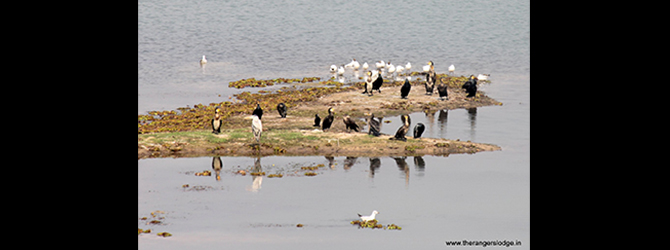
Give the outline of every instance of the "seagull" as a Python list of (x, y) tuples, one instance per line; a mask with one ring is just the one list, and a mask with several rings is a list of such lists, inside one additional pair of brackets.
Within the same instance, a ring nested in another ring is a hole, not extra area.
[(337, 69), (337, 66), (335, 65), (331, 65), (330, 68), (330, 73), (334, 73), (332, 74), (336, 73)]
[(363, 220), (365, 222), (372, 220), (375, 220), (375, 215), (379, 213), (378, 211), (374, 210), (370, 216), (363, 216), (360, 214), (357, 215), (362, 219), (360, 220)]
[(207, 63), (207, 59), (206, 61), (205, 55), (203, 55), (201, 60), (200, 61), (200, 65), (202, 66), (206, 64)]
[(450, 74), (451, 72), (452, 76), (455, 70), (455, 66), (453, 64), (451, 65), (450, 65), (448, 69), (448, 70)]
[(338, 75), (343, 75), (345, 73), (345, 69), (344, 69), (343, 65), (339, 67), (337, 71)]
[(385, 66), (385, 62), (382, 60), (381, 60), (377, 62), (376, 61), (375, 66), (378, 68), (376, 69), (384, 68)]
[(489, 78), (490, 74), (479, 74), (477, 77), (477, 79), (482, 80), (488, 80), (488, 76)]

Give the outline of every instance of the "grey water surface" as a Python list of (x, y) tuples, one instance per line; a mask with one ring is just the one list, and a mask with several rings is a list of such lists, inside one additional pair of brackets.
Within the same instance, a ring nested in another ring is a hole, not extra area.
[[(223, 164), (218, 181), (212, 166), (213, 157), (146, 159), (138, 160), (138, 227), (153, 233), (138, 235), (138, 248), (143, 249), (344, 249), (379, 248), (444, 249), (446, 241), (521, 241), (514, 249), (530, 248), (530, 1), (304, 1), (209, 1), (177, 0), (157, 1), (139, 0), (138, 5), (138, 113), (227, 100), (232, 94), (258, 89), (230, 89), (227, 82), (253, 77), (260, 79), (314, 76), (329, 77), (328, 69), (331, 64), (346, 64), (353, 58), (372, 65), (377, 60), (391, 60), (394, 64), (412, 62), (414, 72), (431, 59), (438, 73), (447, 72), (448, 65), (455, 64), (457, 75), (489, 73), (491, 82), (479, 88), (504, 105), (411, 114), (412, 126), (419, 122), (427, 125), (423, 137), (468, 140), (499, 145), (502, 151), (450, 155), (446, 157), (381, 157), (377, 158), (336, 156), (330, 160), (323, 156), (293, 157), (274, 156), (261, 158), (220, 156)], [(357, 219), (356, 213), (369, 215), (372, 210), (379, 210), (379, 223), (400, 225), (402, 230), (359, 229), (348, 222)], [(396, 116), (383, 118), (392, 122), (382, 124), (382, 133), (395, 134), (401, 120)], [(165, 211), (161, 224), (147, 226), (147, 220), (139, 220), (156, 210)], [(236, 174), (237, 169), (254, 170), (266, 171), (266, 177)], [(312, 177), (306, 176), (300, 166), (313, 166), (323, 164)], [(197, 62), (205, 54), (209, 62), (203, 69)], [(194, 176), (204, 170), (212, 170), (212, 176)], [(272, 173), (283, 173), (284, 178), (267, 178)], [(165, 231), (173, 237), (162, 238), (155, 234)], [(344, 75), (353, 79), (352, 70)]]

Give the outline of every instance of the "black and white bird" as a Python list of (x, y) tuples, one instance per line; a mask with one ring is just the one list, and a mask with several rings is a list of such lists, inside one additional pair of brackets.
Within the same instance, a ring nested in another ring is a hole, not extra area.
[(317, 114), (315, 114), (315, 117), (313, 126), (318, 127), (320, 126), (321, 119), (319, 115)]
[(359, 126), (355, 123), (356, 122), (352, 119), (347, 115), (346, 114), (343, 118), (343, 121), (345, 124), (346, 129), (349, 130), (349, 129), (353, 130), (357, 132), (359, 132)]
[(440, 99), (441, 100), (448, 100), (448, 96), (447, 85), (441, 82), (440, 83), (437, 87), (438, 92)]
[(371, 116), (369, 119), (369, 128), (368, 133), (369, 135), (378, 136), (380, 135), (380, 129), (381, 119), (375, 119), (374, 114), (371, 114)]
[(427, 72), (426, 79), (425, 87), (426, 89), (426, 95), (432, 95), (434, 87), (435, 87), (436, 79), (436, 74), (434, 68), (434, 63), (431, 61), (429, 61), (428, 64), (430, 67), (429, 71)]
[(365, 80), (365, 87), (364, 85), (365, 91), (361, 93), (363, 94), (366, 94), (367, 92), (368, 96), (371, 96), (372, 94), (372, 87), (373, 81), (372, 72), (370, 71), (368, 71), (366, 72), (367, 76)]
[(257, 106), (253, 112), (252, 115), (255, 115), (259, 118), (257, 119), (262, 119), (263, 111), (261, 107), (260, 108), (260, 104), (257, 104)]
[[(372, 90), (378, 90), (379, 93), (381, 93), (380, 88), (383, 84), (383, 78), (381, 74), (381, 70), (380, 72), (379, 70), (376, 79), (375, 77), (372, 83)], [(371, 92), (372, 94), (372, 91)]]
[(329, 115), (323, 120), (322, 125), (322, 130), (325, 131), (325, 130), (330, 128), (334, 120), (334, 115), (333, 117), (334, 110), (332, 107), (328, 109), (328, 111)]
[(379, 212), (375, 210), (374, 210), (370, 216), (362, 216), (361, 214), (357, 214), (360, 218), (362, 220), (365, 222), (373, 220), (375, 220), (376, 215), (380, 213)]
[(473, 97), (476, 95), (477, 87), (476, 82), (477, 84), (477, 78), (473, 75), (471, 75), (468, 81), (466, 81), (462, 87), (466, 91), (467, 95), (466, 97)]
[(407, 115), (402, 115), (401, 118), (401, 122), (402, 120), (403, 124), (397, 131), (394, 137), (391, 137), (390, 140), (400, 140), (405, 141), (407, 140), (405, 136), (408, 131), (411, 124), (411, 120), (409, 116)]
[(413, 136), (416, 140), (416, 138), (420, 138), (425, 129), (425, 127), (423, 123), (418, 123), (414, 128), (413, 132)]
[(411, 89), (411, 85), (409, 81), (410, 77), (407, 77), (405, 80), (405, 82), (401, 88), (401, 98), (403, 99), (407, 99), (408, 94), (409, 94)]
[(279, 103), (277, 106), (277, 110), (281, 118), (286, 118), (287, 112), (287, 106), (283, 103)]
[(222, 123), (222, 121), (220, 117), (220, 114), (221, 108), (217, 106), (215, 109), (215, 115), (213, 119), (211, 121), (212, 129), (213, 129), (212, 133), (217, 134), (218, 134), (222, 131), (220, 131)]

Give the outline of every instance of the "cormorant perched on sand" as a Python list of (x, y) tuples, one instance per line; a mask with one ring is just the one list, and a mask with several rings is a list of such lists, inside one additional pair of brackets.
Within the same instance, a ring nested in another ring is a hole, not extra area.
[(365, 91), (361, 93), (366, 94), (366, 92), (369, 96), (372, 95), (372, 86), (373, 81), (372, 76), (372, 72), (370, 71), (366, 71), (367, 77), (365, 81), (365, 85), (364, 87)]
[(477, 84), (477, 78), (473, 75), (471, 75), (469, 80), (463, 84), (462, 88), (465, 89), (468, 95), (465, 97), (474, 97), (476, 93), (477, 89), (476, 82)]
[(447, 85), (441, 82), (437, 87), (438, 92), (440, 97), (440, 100), (448, 100), (448, 96)]
[(407, 97), (411, 89), (411, 85), (409, 81), (409, 77), (407, 77), (404, 84), (401, 88), (401, 98), (403, 99), (407, 99)]
[(359, 127), (355, 122), (355, 121), (351, 119), (348, 115), (345, 115), (343, 118), (343, 123), (344, 121), (347, 130), (351, 129), (357, 132), (359, 132)]
[(405, 136), (405, 135), (408, 131), (411, 123), (411, 121), (408, 115), (402, 115), (401, 118), (404, 124), (398, 129), (394, 137), (391, 137), (390, 140), (400, 140), (405, 141), (407, 140)]
[(328, 109), (328, 111), (329, 115), (323, 120), (322, 125), (322, 130), (325, 131), (325, 130), (330, 128), (334, 120), (334, 116), (333, 115), (334, 111), (332, 107)]
[(314, 125), (312, 126), (319, 127), (320, 125), (321, 119), (318, 114), (315, 114)]
[[(380, 88), (381, 87), (383, 83), (383, 79), (381, 73), (381, 71), (382, 70), (378, 71), (378, 75), (376, 79), (373, 80), (372, 86), (372, 90), (378, 90), (379, 93), (381, 93)], [(372, 92), (373, 91), (369, 92), (372, 93)]]
[(252, 115), (256, 115), (259, 119), (262, 119), (263, 111), (261, 107), (260, 108), (260, 104), (257, 104), (257, 106), (253, 112)]
[(254, 138), (260, 146), (260, 139), (262, 131), (262, 123), (259, 117), (255, 115), (252, 115), (252, 132), (254, 136)]
[(420, 123), (419, 123), (414, 127), (413, 134), (414, 138), (420, 138), (425, 129), (425, 128), (424, 124)]
[(281, 118), (286, 118), (287, 112), (287, 108), (285, 104), (283, 103), (279, 103), (277, 106), (277, 111), (278, 111)]
[(436, 80), (436, 74), (434, 70), (434, 63), (431, 61), (429, 61), (428, 64), (430, 67), (429, 71), (427, 72), (426, 79), (425, 87), (426, 89), (426, 95), (432, 95)]
[(377, 120), (376, 118), (375, 120), (374, 114), (371, 114), (371, 116), (369, 120), (369, 129), (368, 133), (369, 135), (378, 136), (380, 135), (380, 127), (381, 119)]
[(220, 131), (222, 123), (222, 121), (220, 118), (220, 107), (217, 106), (215, 109), (215, 116), (211, 121), (212, 129), (213, 129), (212, 133), (218, 134), (222, 131)]

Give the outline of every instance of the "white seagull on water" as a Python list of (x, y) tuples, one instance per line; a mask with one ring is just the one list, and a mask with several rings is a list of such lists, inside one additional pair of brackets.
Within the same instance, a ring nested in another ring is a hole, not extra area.
[(357, 215), (362, 219), (360, 220), (363, 220), (365, 222), (372, 220), (374, 220), (376, 215), (376, 214), (380, 213), (378, 211), (374, 210), (370, 216), (363, 216), (360, 214)]

